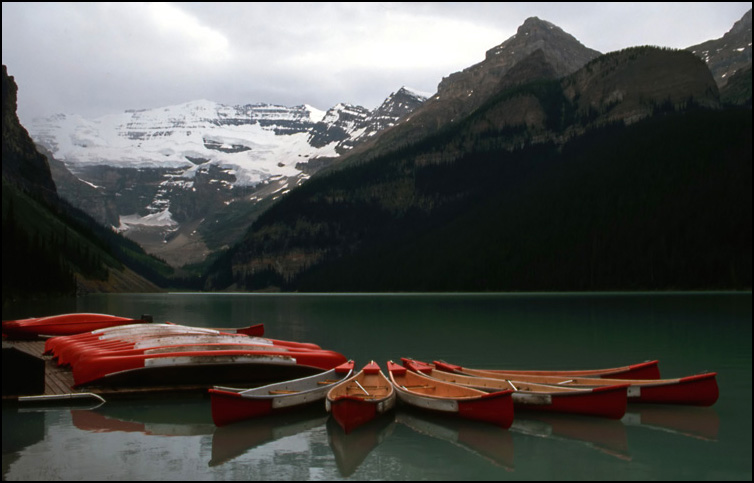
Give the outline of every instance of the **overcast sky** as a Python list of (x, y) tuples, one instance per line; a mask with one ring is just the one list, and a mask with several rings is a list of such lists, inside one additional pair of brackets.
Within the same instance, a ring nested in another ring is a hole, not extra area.
[(160, 107), (203, 98), (231, 105), (262, 102), (292, 106), (306, 103), (325, 110), (340, 102), (358, 104), (371, 109), (403, 85), (433, 94), (441, 78), (483, 60), (485, 51), (507, 40), (528, 17), (535, 16), (557, 25), (586, 45), (603, 53), (641, 44), (683, 48), (723, 36), (751, 7), (749, 3), (470, 3), (107, 3), (2, 3), (2, 61), (19, 86), (19, 115), (22, 122), (60, 112), (94, 117), (127, 109)]

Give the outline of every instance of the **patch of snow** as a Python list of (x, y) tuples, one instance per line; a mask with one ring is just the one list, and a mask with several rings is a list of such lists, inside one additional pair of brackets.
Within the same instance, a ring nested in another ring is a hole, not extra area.
[(172, 227), (179, 224), (172, 219), (172, 215), (168, 208), (162, 211), (141, 217), (137, 214), (124, 216), (120, 216), (120, 225), (117, 231), (126, 231), (132, 226)]

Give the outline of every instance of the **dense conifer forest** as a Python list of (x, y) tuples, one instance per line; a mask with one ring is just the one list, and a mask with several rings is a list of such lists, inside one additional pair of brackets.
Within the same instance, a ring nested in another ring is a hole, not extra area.
[[(242, 255), (231, 252), (215, 266), (238, 286), (252, 290), (275, 285), (287, 290), (328, 291), (671, 290), (742, 288), (751, 287), (751, 111), (746, 109), (702, 110), (663, 113), (660, 105), (657, 116), (631, 126), (611, 125), (594, 130), (563, 145), (542, 144), (511, 151), (485, 143), (451, 163), (417, 163), (428, 146), (443, 150), (437, 138), (311, 181), (260, 217), (245, 248), (256, 254), (296, 248), (323, 253), (319, 262), (295, 276), (284, 277), (272, 267), (250, 273), (230, 271), (230, 261)], [(470, 146), (456, 130), (445, 144)], [(295, 228), (284, 238), (273, 236), (284, 225)]]

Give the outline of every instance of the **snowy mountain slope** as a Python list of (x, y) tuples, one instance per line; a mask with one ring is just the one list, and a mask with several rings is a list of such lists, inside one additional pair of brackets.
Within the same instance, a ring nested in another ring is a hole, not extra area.
[(197, 165), (208, 163), (231, 167), (236, 170), (236, 184), (253, 185), (272, 175), (292, 176), (299, 172), (294, 168), (300, 157), (335, 155), (333, 144), (316, 147), (308, 143), (310, 131), (324, 117), (324, 113), (308, 106), (290, 107), (264, 105), (229, 106), (203, 100), (162, 108), (109, 115), (90, 121), (75, 115), (57, 115), (46, 119), (36, 120), (28, 127), (35, 141), (49, 149), (56, 158), (64, 162), (72, 171), (77, 172), (86, 166), (99, 165), (135, 168), (184, 168), (186, 177), (192, 177)]
[[(117, 205), (118, 217), (99, 220), (120, 230), (136, 228), (161, 230), (160, 243), (166, 243), (183, 225), (195, 228), (203, 223), (217, 222), (216, 212), (232, 210), (228, 207), (238, 201), (255, 204), (278, 197), (289, 189), (305, 181), (313, 172), (379, 131), (392, 125), (422, 103), (427, 98), (414, 90), (403, 88), (389, 96), (381, 106), (374, 110), (342, 103), (324, 111), (305, 105), (292, 107), (264, 104), (229, 106), (206, 100), (200, 100), (148, 110), (133, 110), (92, 119), (63, 114), (35, 120), (27, 127), (34, 141), (67, 167), (77, 177), (98, 191), (102, 198), (73, 199), (69, 201), (84, 210), (93, 212), (97, 204)], [(165, 246), (159, 246), (164, 257)], [(234, 236), (242, 230), (234, 228)]]

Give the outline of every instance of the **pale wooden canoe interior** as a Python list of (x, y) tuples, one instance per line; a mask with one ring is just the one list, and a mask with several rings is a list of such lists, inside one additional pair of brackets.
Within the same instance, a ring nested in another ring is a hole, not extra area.
[(483, 391), (437, 380), (426, 377), (410, 371), (406, 371), (403, 375), (392, 375), (394, 381), (398, 385), (411, 392), (435, 397), (448, 398), (478, 397), (487, 393)]
[(650, 380), (628, 379), (615, 379), (576, 377), (571, 378), (562, 376), (523, 376), (519, 374), (490, 372), (484, 370), (463, 368), (462, 372), (471, 376), (498, 379), (510, 380), (515, 382), (522, 379), (530, 383), (569, 386), (596, 386), (596, 387), (628, 384), (642, 386), (652, 386), (678, 383), (681, 379), (656, 379)]
[(555, 393), (564, 393), (583, 392), (583, 389), (552, 385), (547, 385), (518, 381), (512, 381), (505, 379), (499, 379), (480, 377), (468, 376), (444, 372), (437, 370), (433, 370), (429, 376), (446, 382), (479, 388), (492, 391), (512, 390), (544, 394)]
[(334, 399), (345, 396), (349, 396), (358, 397), (366, 399), (381, 399), (389, 396), (393, 392), (393, 387), (384, 375), (380, 372), (376, 374), (367, 374), (360, 372), (354, 377), (342, 384), (333, 388), (328, 395), (329, 398)]

